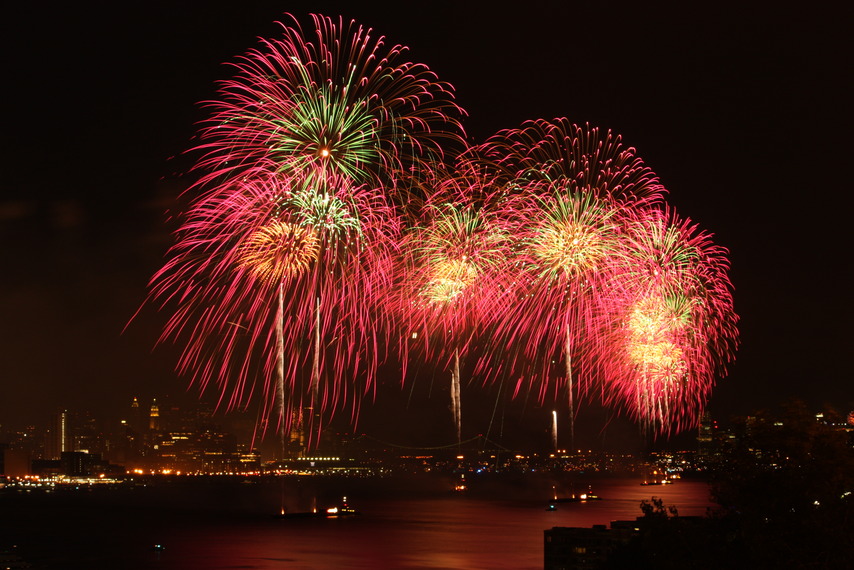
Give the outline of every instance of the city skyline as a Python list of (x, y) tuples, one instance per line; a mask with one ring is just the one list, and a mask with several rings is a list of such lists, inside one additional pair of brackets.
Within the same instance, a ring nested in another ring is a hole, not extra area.
[[(715, 414), (742, 413), (797, 395), (816, 407), (826, 402), (841, 408), (852, 402), (844, 358), (850, 339), (851, 304), (846, 295), (851, 270), (841, 215), (850, 203), (841, 168), (824, 167), (842, 153), (845, 116), (832, 111), (847, 99), (841, 52), (832, 21), (776, 12), (760, 29), (763, 12), (696, 14), (613, 14), (603, 23), (598, 8), (561, 8), (556, 16), (597, 25), (570, 27), (578, 36), (559, 37), (557, 23), (537, 13), (474, 15), (441, 8), (417, 22), (387, 11), (321, 4), (310, 11), (353, 19), (410, 48), (412, 54), (455, 87), (458, 101), (471, 113), (465, 127), (476, 142), (526, 119), (563, 117), (620, 132), (669, 187), (668, 200), (730, 250), (742, 342), (728, 378), (718, 381), (709, 406)], [(165, 319), (147, 308), (121, 333), (146, 296), (146, 282), (160, 264), (174, 226), (161, 212), (173, 212), (185, 181), (170, 170), (187, 168), (180, 157), (202, 115), (194, 105), (213, 96), (214, 83), (226, 76), (225, 63), (255, 45), (254, 37), (275, 34), (281, 8), (259, 3), (236, 20), (224, 7), (203, 14), (153, 5), (126, 26), (116, 16), (75, 13), (66, 25), (56, 13), (41, 23), (45, 37), (13, 65), (22, 108), (11, 129), (19, 148), (2, 205), (5, 244), (24, 243), (4, 250), (5, 266), (11, 269), (0, 292), (6, 315), (2, 340), (8, 354), (2, 369), (5, 398), (0, 407), (0, 421), (12, 422), (40, 408), (98, 399), (107, 409), (133, 394), (186, 392), (186, 381), (172, 373), (176, 355), (167, 346), (150, 353)], [(391, 369), (380, 395), (399, 416), (447, 414), (444, 394), (411, 400), (396, 386), (400, 375)], [(39, 60), (63, 44), (70, 62), (50, 80), (36, 71)], [(554, 408), (529, 404), (517, 425), (541, 432), (538, 422)], [(495, 399), (487, 395), (484, 409), (469, 416), (487, 421)], [(448, 29), (441, 46), (432, 40), (433, 30), (443, 25)], [(544, 34), (525, 31), (531, 19), (543, 26)], [(595, 40), (608, 31), (615, 43), (603, 46)], [(34, 15), (19, 7), (21, 22), (31, 22)], [(407, 405), (420, 408), (411, 414), (399, 413)], [(68, 31), (77, 26), (85, 40)], [(302, 21), (308, 14), (291, 9)]]
[[(79, 477), (91, 481), (108, 476), (113, 483), (138, 475), (248, 475), (295, 474), (381, 477), (395, 473), (467, 470), (473, 473), (566, 470), (619, 473), (641, 471), (643, 485), (659, 484), (645, 467), (656, 462), (659, 467), (699, 474), (719, 468), (726, 455), (742, 448), (741, 441), (755, 437), (797, 437), (812, 441), (817, 433), (839, 432), (842, 441), (849, 441), (854, 429), (854, 410), (846, 415), (812, 411), (796, 403), (780, 411), (739, 419), (724, 426), (706, 413), (690, 439), (669, 440), (670, 445), (638, 449), (602, 447), (571, 449), (554, 437), (528, 442), (478, 435), (461, 442), (440, 446), (397, 445), (364, 433), (326, 429), (310, 447), (306, 430), (295, 427), (282, 442), (253, 438), (253, 420), (230, 415), (216, 417), (211, 406), (203, 404), (181, 407), (159, 401), (141, 402), (136, 398), (122, 410), (123, 420), (110, 424), (88, 412), (59, 410), (52, 414), (48, 425), (29, 425), (18, 431), (0, 425), (0, 475), (22, 480), (26, 478)], [(504, 468), (497, 467), (500, 456)]]

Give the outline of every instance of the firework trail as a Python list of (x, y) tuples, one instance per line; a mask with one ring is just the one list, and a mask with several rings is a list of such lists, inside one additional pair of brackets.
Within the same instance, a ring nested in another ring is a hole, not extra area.
[(651, 432), (663, 433), (693, 425), (704, 407), (717, 375), (725, 375), (726, 365), (732, 358), (738, 343), (736, 326), (738, 318), (734, 311), (725, 249), (713, 244), (711, 236), (687, 220), (682, 220), (669, 208), (642, 212), (629, 224), (622, 255), (613, 259), (618, 265), (610, 302), (608, 350), (605, 367), (608, 400), (623, 407)]
[(556, 376), (555, 364), (563, 367), (570, 414), (570, 432), (574, 442), (573, 424), (576, 390), (587, 391), (601, 339), (595, 316), (600, 307), (600, 298), (610, 283), (608, 257), (614, 255), (621, 243), (619, 238), (622, 210), (611, 199), (594, 197), (591, 193), (568, 193), (557, 191), (550, 185), (544, 185), (545, 192), (532, 192), (525, 223), (517, 234), (516, 271), (517, 287), (521, 286), (517, 300), (503, 316), (496, 328), (496, 337), (506, 339), (501, 352), (517, 350), (520, 355), (515, 370), (521, 375), (515, 390), (518, 395), (525, 381), (530, 382), (529, 390), (536, 389), (542, 401), (550, 390), (556, 396), (562, 384)]
[[(660, 200), (664, 190), (654, 174), (635, 153), (634, 149), (623, 145), (620, 136), (594, 128), (577, 126), (564, 119), (529, 121), (517, 129), (503, 131), (466, 155), (465, 159), (487, 162), (507, 187), (514, 188), (523, 198), (509, 202), (513, 210), (505, 216), (518, 220), (515, 236), (516, 271), (512, 278), (519, 300), (507, 314), (501, 316), (496, 327), (501, 352), (516, 355), (504, 368), (519, 375), (515, 394), (528, 382), (528, 389), (537, 391), (541, 401), (552, 390), (556, 396), (561, 383), (554, 380), (553, 366), (560, 361), (565, 373), (564, 378), (570, 415), (570, 434), (574, 443), (575, 392), (589, 390), (602, 340), (602, 331), (597, 326), (596, 311), (601, 310), (601, 298), (611, 279), (609, 258), (619, 249), (623, 210), (647, 210)], [(497, 368), (491, 361), (486, 367)]]
[(177, 368), (202, 389), (218, 390), (223, 406), (243, 407), (256, 397), (263, 402), (262, 424), (268, 425), (277, 407), (280, 430), (307, 425), (313, 438), (333, 412), (348, 408), (355, 423), (362, 398), (372, 390), (388, 339), (398, 335), (404, 365), (414, 355), (451, 372), (451, 401), (458, 442), (461, 436), (460, 373), (475, 345), (481, 349), (474, 370), (485, 381), (510, 375), (517, 379), (514, 396), (524, 390), (540, 397), (567, 391), (573, 443), (576, 397), (600, 388), (605, 402), (624, 409), (644, 425), (661, 432), (691, 424), (738, 342), (725, 250), (713, 245), (709, 236), (660, 205), (665, 191), (655, 175), (618, 135), (561, 119), (529, 121), (465, 151), (454, 172), (444, 167), (465, 147), (461, 108), (454, 102), (452, 90), (423, 65), (406, 61), (406, 47), (392, 46), (355, 23), (314, 15), (309, 35), (292, 16), (279, 38), (268, 39), (234, 63), (235, 77), (223, 82), (200, 134), (194, 194), (165, 266), (152, 278), (151, 297), (172, 312), (162, 337), (184, 344)]
[(520, 128), (501, 131), (486, 142), (469, 150), (462, 158), (490, 164), (498, 171), (509, 177), (511, 184), (523, 189), (530, 182), (541, 182), (551, 184), (570, 193), (590, 193), (597, 197), (607, 197), (623, 203), (643, 202), (650, 203), (660, 200), (665, 190), (652, 170), (638, 157), (634, 148), (625, 146), (620, 136), (609, 130), (603, 133), (599, 128), (572, 124), (565, 117), (549, 121), (543, 119), (524, 122)]
[[(213, 386), (220, 392), (220, 403), (232, 408), (246, 406), (257, 392), (264, 399), (264, 420), (271, 420), (274, 402), (282, 406), (279, 423), (286, 430), (308, 408), (312, 420), (332, 413), (347, 406), (355, 419), (361, 398), (372, 386), (380, 352), (378, 325), (372, 310), (385, 279), (390, 279), (391, 251), (398, 238), (394, 211), (382, 191), (355, 185), (346, 177), (309, 173), (304, 176), (270, 177), (217, 187), (192, 204), (166, 265), (152, 279), (152, 296), (174, 310), (163, 336), (184, 344), (178, 371), (190, 375), (203, 391)], [(364, 384), (357, 388), (352, 373), (363, 378)], [(311, 370), (305, 379), (304, 368)]]
[[(188, 209), (167, 263), (152, 279), (151, 297), (173, 310), (163, 337), (186, 343), (178, 367), (204, 390), (215, 385), (228, 407), (244, 406), (257, 394), (264, 401), (263, 425), (271, 419), (274, 402), (278, 402), (282, 433), (308, 409), (312, 420), (321, 412), (333, 412), (346, 403), (355, 422), (359, 399), (372, 384), (382, 344), (384, 317), (373, 314), (387, 285), (382, 282), (390, 275), (390, 250), (397, 245), (398, 213), (388, 202), (399, 176), (416, 171), (420, 160), (442, 158), (447, 150), (463, 147), (462, 109), (454, 103), (452, 87), (439, 81), (426, 66), (407, 61), (404, 46), (386, 47), (384, 39), (353, 23), (313, 14), (311, 35), (304, 32), (296, 18), (283, 25), (281, 37), (265, 40), (234, 63), (235, 77), (221, 83), (218, 100), (206, 103), (211, 117), (202, 125), (195, 169), (198, 179), (191, 189), (198, 196)], [(344, 370), (365, 375), (364, 385), (344, 379)]]
[(453, 102), (453, 89), (440, 81), (426, 66), (407, 61), (404, 46), (386, 47), (384, 38), (357, 24), (313, 14), (313, 37), (304, 32), (296, 18), (283, 25), (281, 38), (262, 40), (260, 45), (233, 64), (237, 75), (220, 85), (219, 100), (206, 104), (212, 114), (201, 130), (202, 143), (196, 148), (203, 153), (197, 167), (204, 172), (202, 184), (237, 178), (259, 170), (289, 175), (307, 170), (329, 172), (373, 185), (388, 185), (392, 174), (407, 171), (421, 158), (440, 159), (447, 150), (463, 147), (462, 109)]
[(421, 210), (420, 218), (405, 232), (402, 248), (404, 256), (399, 266), (396, 304), (401, 321), (404, 359), (414, 351), (425, 360), (435, 362), (437, 367), (451, 367), (451, 394), (453, 417), (458, 442), (461, 436), (460, 368), (462, 359), (469, 349), (487, 312), (494, 309), (502, 295), (496, 273), (508, 260), (509, 237), (506, 224), (489, 207), (488, 183), (471, 171), (451, 174), (439, 168), (433, 171), (423, 193), (430, 197)]

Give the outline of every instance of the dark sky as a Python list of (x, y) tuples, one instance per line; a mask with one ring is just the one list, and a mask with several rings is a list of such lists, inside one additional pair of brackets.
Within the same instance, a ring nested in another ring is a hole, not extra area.
[[(202, 115), (196, 103), (214, 97), (214, 82), (229, 76), (225, 63), (255, 45), (255, 38), (278, 33), (274, 22), (290, 11), (307, 25), (309, 12), (352, 18), (410, 49), (412, 61), (422, 62), (456, 88), (459, 103), (470, 113), (465, 128), (476, 142), (528, 119), (561, 117), (618, 131), (669, 188), (668, 201), (730, 249), (742, 344), (729, 376), (718, 383), (709, 405), (717, 417), (747, 413), (797, 395), (815, 407), (854, 408), (852, 277), (851, 43), (852, 13), (835, 12), (818, 2), (785, 9), (779, 2), (683, 3), (666, 8), (610, 2), (523, 2), (508, 10), (493, 2), (404, 3), (334, 2), (247, 2), (31, 3), (6, 10), (3, 27), (3, 167), (0, 216), (3, 244), (0, 254), (0, 426), (42, 421), (57, 406), (98, 410), (125, 404), (129, 398), (184, 394), (187, 384), (171, 372), (176, 354), (168, 348), (151, 351), (164, 317), (146, 309), (124, 334), (122, 329), (146, 297), (146, 281), (159, 266), (170, 242), (167, 212), (185, 183), (174, 173)], [(490, 416), (493, 401), (471, 390), (471, 419)], [(540, 433), (548, 414), (531, 403), (520, 421)], [(418, 409), (448, 412), (434, 391), (431, 403), (414, 404)], [(385, 406), (400, 410), (403, 400), (394, 387)]]

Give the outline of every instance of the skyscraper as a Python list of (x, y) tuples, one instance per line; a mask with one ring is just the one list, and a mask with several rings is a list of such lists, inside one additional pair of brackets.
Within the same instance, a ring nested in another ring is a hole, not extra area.
[(160, 420), (159, 407), (155, 398), (150, 406), (149, 423), (149, 430), (155, 432), (153, 431), (158, 431), (161, 429)]
[(136, 434), (140, 434), (144, 433), (144, 426), (145, 428), (143, 413), (139, 401), (137, 397), (133, 397), (129, 416), (127, 422), (128, 427), (133, 430)]
[(52, 418), (51, 424), (46, 439), (45, 451), (46, 459), (52, 459), (57, 460), (61, 458), (62, 453), (73, 451), (73, 441), (71, 431), (69, 412), (63, 409), (57, 412)]

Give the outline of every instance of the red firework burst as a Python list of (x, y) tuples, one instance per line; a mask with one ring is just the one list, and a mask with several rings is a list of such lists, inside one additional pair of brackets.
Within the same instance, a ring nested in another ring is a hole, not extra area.
[(571, 193), (587, 193), (624, 202), (653, 202), (661, 199), (664, 189), (654, 172), (645, 165), (634, 149), (623, 144), (620, 136), (609, 130), (604, 133), (596, 127), (574, 125), (563, 117), (549, 121), (541, 119), (524, 123), (520, 128), (501, 131), (484, 144), (474, 148), (466, 156), (473, 160), (489, 162), (510, 176), (514, 183), (523, 186), (532, 181), (546, 182)]
[(414, 353), (442, 368), (452, 367), (452, 400), (458, 439), (460, 437), (459, 394), (461, 360), (467, 353), (482, 326), (504, 297), (499, 275), (509, 261), (510, 232), (506, 220), (497, 214), (495, 203), (501, 200), (500, 195), (493, 194), (490, 183), (474, 170), (452, 173), (434, 169), (425, 178), (421, 193), (428, 196), (418, 219), (405, 231), (394, 302), (402, 333), (404, 360)]
[(407, 62), (403, 46), (385, 47), (384, 39), (353, 23), (313, 15), (313, 35), (305, 35), (296, 18), (235, 63), (236, 76), (220, 85), (219, 100), (207, 104), (212, 115), (202, 126), (195, 200), (187, 211), (166, 265), (152, 279), (151, 297), (173, 311), (162, 337), (184, 344), (178, 367), (203, 389), (219, 390), (223, 405), (242, 408), (260, 394), (265, 427), (279, 409), (279, 429), (306, 428), (311, 442), (330, 415), (345, 407), (355, 422), (363, 396), (372, 389), (388, 338), (397, 334), (404, 364), (413, 355), (451, 370), (454, 418), (460, 438), (460, 359), (477, 355), (476, 371), (484, 381), (513, 377), (516, 391), (535, 392), (541, 400), (566, 392), (572, 417), (577, 393), (590, 396), (597, 386), (605, 403), (624, 409), (645, 426), (660, 433), (694, 424), (718, 375), (724, 373), (738, 343), (725, 249), (713, 245), (710, 235), (660, 205), (665, 190), (655, 175), (617, 134), (562, 119), (529, 121), (466, 151), (455, 172), (436, 165), (464, 146), (460, 107), (454, 103), (452, 89), (421, 64)]
[(723, 374), (737, 347), (737, 316), (734, 311), (725, 249), (713, 244), (710, 235), (688, 220), (682, 220), (671, 209), (643, 211), (629, 224), (622, 256), (615, 258), (615, 280), (609, 300), (610, 308), (605, 327), (610, 329), (605, 360), (605, 398), (612, 403), (627, 409), (631, 415), (653, 431), (664, 433), (694, 425), (703, 409), (717, 377)]
[[(586, 393), (596, 380), (598, 359), (604, 335), (597, 314), (602, 308), (601, 298), (612, 284), (612, 260), (622, 245), (623, 220), (625, 211), (648, 209), (660, 200), (664, 191), (656, 176), (629, 147), (625, 147), (618, 135), (587, 126), (579, 127), (564, 119), (529, 121), (517, 129), (503, 131), (465, 155), (467, 161), (485, 163), (506, 186), (519, 192), (522, 199), (512, 201), (514, 211), (504, 214), (518, 221), (515, 246), (516, 263), (511, 282), (517, 300), (506, 314), (497, 315), (495, 329), (498, 340), (496, 355), (485, 359), (479, 372), (516, 376), (516, 395), (524, 388), (535, 391), (541, 400), (565, 390), (573, 418), (575, 391)], [(502, 362), (499, 354), (512, 356)]]
[(236, 77), (221, 84), (220, 100), (207, 103), (212, 114), (202, 130), (203, 143), (197, 148), (204, 153), (197, 167), (207, 172), (206, 181), (229, 179), (259, 170), (290, 175), (303, 169), (322, 170), (348, 176), (360, 182), (388, 181), (394, 173), (409, 169), (419, 157), (441, 157), (447, 148), (463, 147), (463, 132), (459, 119), (465, 114), (453, 101), (452, 87), (439, 81), (425, 65), (408, 62), (404, 46), (386, 47), (384, 38), (356, 24), (313, 14), (313, 37), (305, 33), (295, 18), (283, 27), (282, 37), (266, 40), (235, 63)]
[(397, 219), (382, 190), (354, 185), (346, 176), (311, 174), (285, 178), (273, 176), (225, 185), (205, 194), (190, 208), (167, 263), (152, 279), (152, 295), (174, 310), (163, 337), (181, 341), (184, 347), (178, 371), (190, 375), (203, 391), (213, 384), (227, 407), (245, 406), (256, 392), (262, 394), (264, 420), (270, 419), (277, 401), (285, 428), (291, 428), (306, 408), (313, 411), (302, 423), (314, 435), (327, 417), (343, 406), (349, 408), (355, 418), (362, 396), (372, 386), (381, 351), (377, 341), (379, 325), (374, 311), (381, 293), (389, 286), (392, 250), (397, 241)]

